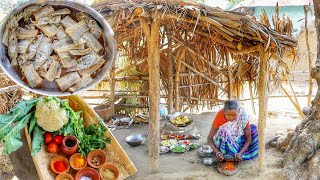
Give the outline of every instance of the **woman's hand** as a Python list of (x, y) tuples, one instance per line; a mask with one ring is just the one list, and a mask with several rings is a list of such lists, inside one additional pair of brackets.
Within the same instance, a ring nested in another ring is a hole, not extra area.
[(239, 162), (243, 161), (242, 160), (242, 155), (240, 153), (236, 153), (238, 154), (235, 154), (235, 160)]
[(224, 157), (222, 153), (221, 152), (217, 152), (219, 153), (216, 153), (217, 160), (221, 162), (222, 161), (224, 160)]

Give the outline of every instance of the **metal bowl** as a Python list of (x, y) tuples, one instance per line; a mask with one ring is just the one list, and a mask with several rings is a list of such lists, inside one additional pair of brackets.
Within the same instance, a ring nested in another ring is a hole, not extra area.
[(5, 29), (6, 24), (10, 17), (20, 12), (25, 8), (31, 5), (36, 4), (47, 4), (55, 6), (60, 6), (67, 7), (78, 10), (81, 12), (85, 12), (92, 16), (99, 24), (103, 31), (102, 34), (104, 38), (104, 44), (105, 52), (107, 52), (107, 56), (104, 56), (105, 62), (100, 71), (91, 83), (85, 87), (74, 92), (60, 92), (60, 90), (47, 87), (48, 88), (34, 89), (29, 86), (29, 85), (22, 81), (17, 72), (12, 68), (7, 54), (5, 45), (1, 42), (0, 45), (0, 66), (6, 75), (12, 80), (20, 86), (28, 90), (42, 95), (57, 96), (67, 96), (73, 94), (78, 94), (87, 90), (93, 87), (98, 83), (102, 81), (107, 75), (110, 69), (115, 57), (116, 51), (116, 44), (114, 38), (114, 33), (111, 27), (103, 17), (103, 16), (89, 6), (72, 0), (37, 0), (39, 1), (30, 2), (23, 5), (11, 11), (4, 19), (1, 24), (0, 29), (0, 40), (2, 41), (2, 35)]
[(143, 134), (132, 134), (134, 135), (127, 136), (125, 139), (126, 142), (131, 146), (135, 147), (141, 145), (145, 142), (147, 135)]
[(202, 161), (204, 165), (212, 166), (211, 165), (213, 164), (214, 160), (213, 158), (203, 158), (203, 161)]
[(160, 146), (160, 152), (158, 153), (162, 154), (160, 155), (168, 153), (170, 151), (169, 147), (164, 146)]
[(213, 153), (213, 152), (212, 148), (208, 145), (202, 145), (204, 146), (200, 146), (198, 149), (198, 154), (199, 156), (204, 158), (208, 158), (212, 157)]

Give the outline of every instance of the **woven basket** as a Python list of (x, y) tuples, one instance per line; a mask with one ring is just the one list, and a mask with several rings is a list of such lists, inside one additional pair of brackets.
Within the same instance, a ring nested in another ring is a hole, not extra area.
[(113, 112), (112, 108), (110, 104), (102, 104), (104, 105), (100, 105), (93, 108), (96, 112), (103, 120), (107, 122), (108, 121), (112, 118)]

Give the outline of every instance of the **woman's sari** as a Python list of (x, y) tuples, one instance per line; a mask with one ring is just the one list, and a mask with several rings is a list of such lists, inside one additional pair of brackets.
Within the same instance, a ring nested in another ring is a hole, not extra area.
[[(215, 146), (219, 149), (222, 154), (226, 155), (228, 154), (233, 156), (239, 152), (243, 146), (246, 140), (246, 137), (244, 133), (244, 129), (246, 126), (249, 120), (248, 114), (241, 108), (240, 107), (238, 116), (236, 120), (231, 122), (232, 121), (229, 121), (219, 127), (219, 128), (213, 139)], [(258, 138), (257, 127), (254, 125), (250, 125), (251, 130), (252, 140), (248, 148), (242, 155), (242, 159), (245, 160), (249, 160), (254, 158), (257, 157), (258, 153)]]

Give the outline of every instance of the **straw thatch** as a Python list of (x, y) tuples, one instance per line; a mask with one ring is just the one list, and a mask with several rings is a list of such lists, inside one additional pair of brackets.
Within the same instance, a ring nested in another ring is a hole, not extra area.
[[(124, 56), (130, 64), (115, 72), (117, 80), (121, 72), (134, 68), (140, 75), (132, 77), (130, 80), (143, 81), (142, 75), (148, 75), (147, 57), (148, 56), (146, 38), (142, 30), (141, 20), (149, 21), (156, 16), (160, 21), (160, 36), (159, 43), (161, 60), (160, 65), (162, 89), (162, 95), (168, 95), (168, 62), (172, 60), (175, 67), (172, 72), (179, 75), (178, 82), (179, 88), (180, 104), (188, 105), (192, 108), (201, 105), (206, 105), (210, 107), (215, 104), (221, 102), (223, 95), (228, 94), (229, 85), (236, 97), (240, 96), (246, 81), (256, 85), (259, 65), (259, 56), (262, 51), (269, 51), (273, 60), (269, 62), (269, 78), (276, 86), (288, 73), (288, 65), (282, 61), (282, 58), (291, 55), (295, 56), (294, 47), (298, 44), (295, 39), (288, 36), (292, 23), (287, 24), (286, 29), (281, 28), (281, 32), (273, 31), (270, 27), (258, 22), (254, 18), (234, 12), (229, 12), (189, 1), (174, 0), (168, 1), (142, 1), (132, 0), (130, 1), (98, 1), (93, 7), (100, 12), (111, 25), (114, 31), (118, 46), (119, 56)], [(172, 39), (173, 60), (168, 58), (168, 38)], [(146, 89), (140, 89), (140, 95), (148, 95), (147, 86)], [(181, 66), (177, 66), (177, 61), (181, 61)], [(279, 20), (278, 16), (275, 17), (273, 21)]]
[[(14, 88), (13, 90), (9, 90), (2, 93), (0, 93), (0, 114), (4, 114), (10, 110), (13, 106), (21, 100), (23, 92), (21, 89)], [(0, 72), (0, 89), (9, 87), (11, 86), (16, 84), (7, 77), (7, 76)]]

